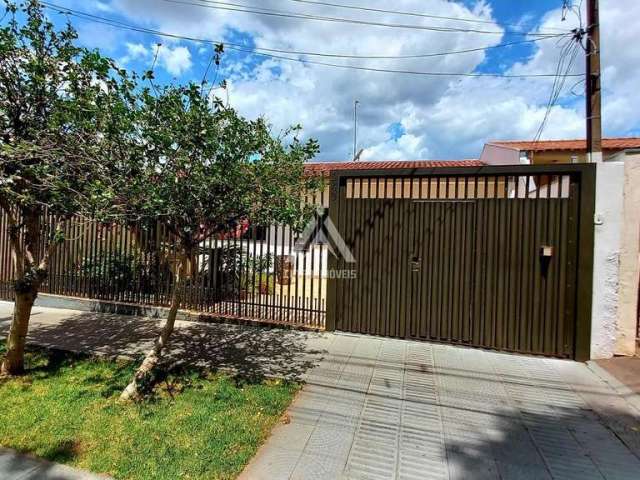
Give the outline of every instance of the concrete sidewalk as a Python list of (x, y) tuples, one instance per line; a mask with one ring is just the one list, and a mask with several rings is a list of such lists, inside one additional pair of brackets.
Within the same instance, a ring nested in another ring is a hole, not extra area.
[(27, 455), (20, 454), (16, 451), (0, 447), (0, 479), (5, 480), (107, 480), (112, 478), (105, 475), (97, 475), (81, 470), (53, 463)]
[(586, 365), (577, 362), (504, 354), (474, 349), (354, 335), (334, 335), (326, 360), (309, 375), (307, 384), (289, 409), (290, 422), (277, 427), (241, 476), (241, 480), (363, 479), (369, 480), (482, 479), (554, 479), (567, 480), (606, 479), (629, 480), (640, 478), (640, 412), (622, 395)]
[[(170, 361), (214, 369), (218, 369), (249, 378), (273, 377), (302, 380), (307, 372), (318, 363), (326, 349), (330, 336), (322, 333), (242, 325), (210, 324), (186, 321), (176, 321), (176, 326), (166, 358)], [(112, 357), (135, 357), (143, 354), (151, 348), (160, 331), (163, 320), (131, 316), (41, 307), (34, 307), (29, 328), (28, 344), (82, 353), (88, 353)], [(8, 302), (0, 301), (0, 338), (5, 336), (10, 326), (13, 304)]]

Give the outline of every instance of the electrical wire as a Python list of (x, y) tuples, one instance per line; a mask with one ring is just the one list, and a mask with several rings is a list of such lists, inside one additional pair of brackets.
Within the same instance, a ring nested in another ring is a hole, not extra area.
[[(513, 74), (491, 73), (477, 73), (471, 72), (467, 73), (455, 72), (432, 72), (408, 70), (367, 67), (352, 65), (346, 65), (295, 58), (278, 55), (260, 53), (247, 50), (248, 53), (252, 53), (256, 55), (283, 60), (294, 61), (307, 64), (326, 66), (337, 68), (350, 69), (364, 71), (383, 73), (391, 73), (412, 75), (419, 76), (446, 77), (481, 77), (504, 78), (518, 79), (519, 78), (535, 78), (554, 77), (556, 74)], [(573, 77), (581, 75), (567, 75)]]
[[(574, 34), (570, 40), (568, 40), (562, 48), (559, 57), (556, 72), (549, 99), (546, 107), (545, 114), (534, 138), (534, 144), (537, 144), (540, 140), (545, 128), (552, 110), (556, 104), (561, 94), (567, 78), (580, 51), (585, 49), (582, 44), (583, 24), (581, 12), (582, 4), (582, 0), (577, 7), (567, 0), (563, 2), (562, 22), (566, 20), (566, 13), (571, 12), (575, 14), (579, 22), (579, 27), (574, 30)], [(573, 93), (573, 88), (585, 79), (581, 79), (571, 87), (570, 93)]]
[[(452, 72), (431, 72), (397, 69), (389, 69), (331, 63), (291, 57), (272, 53), (268, 53), (267, 49), (252, 48), (240, 45), (168, 33), (128, 24), (117, 20), (105, 18), (53, 4), (49, 2), (41, 2), (45, 7), (57, 10), (62, 13), (86, 20), (136, 32), (209, 44), (224, 44), (226, 48), (237, 51), (259, 56), (307, 64), (326, 66), (336, 68), (375, 72), (403, 74), (422, 76), (453, 77), (457, 76), (466, 77), (526, 78), (553, 77), (557, 74), (513, 74), (491, 73), (478, 73), (470, 72), (466, 73)], [(295, 52), (281, 51), (288, 54), (295, 54)], [(557, 35), (552, 38), (563, 37), (567, 35)], [(276, 49), (270, 49), (274, 53)]]
[[(526, 24), (500, 23), (491, 20), (475, 19), (460, 17), (444, 16), (414, 12), (391, 10), (343, 4), (339, 4), (327, 2), (310, 0), (287, 0), (291, 2), (306, 4), (332, 7), (352, 10), (399, 15), (423, 18), (450, 20), (461, 22), (475, 23), (497, 25), (518, 28), (523, 28)], [(563, 32), (563, 29), (552, 28), (543, 30), (549, 32), (553, 31), (558, 32)]]
[[(555, 37), (544, 37), (532, 39), (516, 41), (465, 49), (440, 52), (402, 55), (364, 55), (327, 53), (304, 51), (274, 49), (258, 47), (254, 47), (254, 51), (259, 51), (271, 53), (281, 53), (295, 55), (330, 58), (354, 59), (373, 60), (397, 60), (410, 59), (429, 58), (478, 52), (509, 47), (519, 45), (536, 43), (542, 41), (567, 36), (567, 34), (559, 34)], [(235, 45), (225, 43), (225, 45)], [(242, 46), (237, 44), (234, 46)]]
[(469, 33), (498, 35), (502, 36), (506, 33), (516, 35), (543, 37), (555, 34), (534, 33), (518, 31), (494, 31), (449, 27), (442, 27), (411, 24), (389, 23), (364, 20), (296, 13), (260, 7), (249, 7), (245, 5), (232, 3), (209, 0), (161, 0), (162, 2), (184, 5), (198, 6), (211, 9), (247, 13), (284, 18), (310, 20), (335, 23), (341, 23), (381, 27), (431, 31), (451, 33)]
[(556, 72), (549, 99), (546, 108), (544, 117), (534, 137), (534, 144), (537, 144), (540, 140), (549, 118), (551, 112), (562, 92), (567, 79), (575, 61), (581, 48), (579, 43), (571, 39), (562, 48), (557, 65)]
[[(409, 59), (426, 58), (471, 53), (482, 51), (509, 47), (518, 45), (529, 44), (570, 35), (572, 33), (554, 34), (556, 35), (502, 43), (494, 45), (442, 52), (427, 53), (407, 55), (357, 55), (330, 53), (314, 52), (310, 51), (277, 49), (261, 47), (251, 47), (255, 52), (278, 53), (292, 55), (313, 56), (329, 58), (360, 59)], [(63, 9), (67, 13), (90, 20), (113, 23), (123, 28), (134, 29), (142, 33), (148, 33), (170, 38), (186, 40), (200, 43), (217, 44), (223, 44), (228, 47), (250, 48), (245, 45), (217, 40), (213, 40), (168, 33), (148, 28), (129, 25), (114, 19), (110, 19), (63, 7), (47, 2), (42, 2), (45, 6), (55, 9)]]

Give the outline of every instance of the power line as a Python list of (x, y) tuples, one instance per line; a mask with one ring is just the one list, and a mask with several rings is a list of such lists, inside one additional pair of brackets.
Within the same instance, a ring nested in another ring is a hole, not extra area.
[[(392, 73), (422, 76), (445, 77), (482, 77), (505, 78), (510, 78), (514, 79), (521, 78), (534, 78), (555, 77), (555, 74), (512, 74), (490, 73), (477, 73), (471, 72), (467, 73), (449, 72), (431, 72), (395, 69), (388, 69), (350, 65), (345, 65), (294, 58), (284, 56), (248, 51), (250, 53), (277, 59), (294, 61), (306, 64), (319, 65), (339, 68), (382, 73)], [(567, 75), (574, 78), (582, 75)]]
[[(462, 22), (487, 24), (505, 26), (517, 28), (521, 28), (528, 24), (500, 23), (491, 20), (475, 19), (461, 17), (443, 16), (439, 15), (405, 11), (391, 10), (351, 5), (309, 0), (287, 0), (293, 2), (313, 5), (328, 6), (338, 8), (361, 11), (380, 13), (386, 13), (390, 14), (423, 18), (450, 20)], [(555, 28), (551, 28), (543, 30), (551, 32), (551, 31), (562, 32), (563, 30)]]
[(502, 43), (494, 45), (441, 52), (403, 55), (364, 55), (342, 54), (334, 54), (303, 51), (279, 50), (275, 49), (255, 48), (255, 50), (260, 50), (269, 52), (293, 54), (297, 55), (327, 57), (332, 58), (357, 59), (395, 59), (399, 60), (406, 59), (429, 58), (443, 56), (471, 53), (509, 47), (518, 45), (529, 44), (560, 37), (567, 36), (567, 34), (558, 34), (558, 37), (546, 37)]
[[(257, 52), (274, 53), (292, 55), (313, 56), (329, 58), (360, 59), (409, 59), (426, 58), (469, 53), (526, 44), (535, 43), (541, 41), (571, 35), (567, 33), (530, 39), (472, 48), (442, 52), (405, 55), (360, 55), (327, 53), (298, 50), (279, 49), (260, 47), (252, 47), (251, 50)], [(171, 38), (192, 41), (201, 43), (218, 44), (224, 43), (228, 48), (241, 48), (246, 50), (249, 46), (218, 40), (213, 40), (168, 33), (148, 28), (129, 25), (114, 19), (110, 19), (52, 4), (47, 2), (42, 3), (51, 8), (59, 8), (78, 17), (94, 21), (107, 22), (121, 28), (132, 29), (144, 33), (148, 33)]]
[(230, 11), (285, 18), (320, 21), (324, 22), (341, 23), (392, 28), (433, 31), (451, 33), (468, 33), (501, 35), (508, 34), (539, 37), (548, 36), (552, 34), (535, 33), (531, 33), (519, 31), (493, 31), (452, 27), (442, 27), (411, 24), (389, 23), (355, 19), (351, 19), (298, 13), (232, 3), (209, 0), (197, 0), (193, 1), (185, 0), (160, 0), (169, 3), (196, 6), (217, 10)]
[[(364, 55), (327, 53), (293, 50), (271, 49), (272, 48), (255, 47), (254, 50), (275, 53), (281, 53), (294, 55), (311, 56), (330, 58), (357, 59), (370, 60), (398, 60), (409, 59), (428, 58), (469, 53), (509, 47), (519, 45), (535, 43), (540, 41), (567, 36), (567, 34), (560, 34), (556, 37), (545, 37), (533, 39), (501, 43), (501, 44), (450, 51), (429, 53), (401, 55)], [(230, 45), (234, 46), (234, 44), (226, 44)], [(243, 46), (236, 44), (238, 46)]]
[[(420, 76), (455, 77), (453, 76), (468, 77), (524, 78), (553, 77), (557, 74), (517, 74), (485, 73), (431, 72), (396, 69), (389, 69), (330, 63), (291, 57), (272, 53), (267, 53), (266, 49), (249, 48), (245, 46), (186, 36), (168, 33), (128, 24), (114, 19), (110, 19), (63, 7), (47, 2), (41, 2), (47, 7), (58, 11), (63, 14), (74, 16), (78, 18), (119, 28), (138, 32), (171, 38), (210, 44), (218, 44), (222, 43), (229, 49), (259, 56), (307, 64), (318, 65), (337, 68), (386, 73), (406, 74)], [(282, 51), (284, 53), (293, 54), (293, 52)]]
[(547, 123), (551, 112), (561, 94), (567, 79), (580, 50), (582, 46), (572, 38), (563, 46), (561, 51), (556, 69), (556, 76), (553, 83), (549, 99), (546, 107), (545, 114), (534, 138), (534, 143), (539, 142)]
[[(584, 33), (581, 12), (582, 0), (581, 0), (577, 12), (574, 5), (565, 0), (563, 4), (562, 21), (566, 20), (566, 14), (571, 11), (576, 15), (579, 22), (579, 27), (573, 30), (573, 35), (571, 39), (567, 40), (561, 49), (556, 69), (556, 73), (543, 119), (534, 137), (534, 143), (538, 143), (540, 140), (553, 108), (556, 104), (564, 88), (568, 75), (571, 70), (580, 50), (584, 49), (582, 45), (582, 38)], [(572, 92), (573, 87), (569, 90)]]

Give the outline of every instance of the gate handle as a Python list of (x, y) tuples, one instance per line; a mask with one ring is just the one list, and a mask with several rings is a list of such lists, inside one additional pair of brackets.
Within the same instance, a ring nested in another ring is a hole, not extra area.
[(411, 261), (410, 260), (411, 271), (414, 272), (418, 272), (420, 271), (421, 263), (421, 258), (417, 257), (413, 257)]

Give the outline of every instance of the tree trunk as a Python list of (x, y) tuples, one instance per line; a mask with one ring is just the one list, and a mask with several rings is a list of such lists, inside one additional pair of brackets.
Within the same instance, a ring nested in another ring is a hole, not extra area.
[(182, 272), (185, 268), (187, 261), (187, 256), (182, 256), (175, 274), (170, 307), (166, 322), (163, 327), (160, 335), (156, 340), (152, 349), (148, 351), (143, 362), (134, 375), (133, 379), (120, 395), (120, 400), (125, 401), (136, 400), (140, 398), (153, 387), (156, 368), (160, 362), (164, 350), (167, 346), (171, 335), (173, 331), (178, 310), (181, 304), (182, 292)]
[[(18, 375), (24, 373), (24, 353), (30, 318), (32, 308), (41, 286), (47, 276), (48, 264), (58, 242), (43, 235), (41, 219), (44, 211), (41, 207), (25, 208), (19, 212), (8, 204), (6, 200), (0, 197), (0, 209), (6, 214), (11, 254), (11, 261), (15, 277), (14, 287), (15, 297), (13, 318), (6, 344), (7, 352), (0, 368), (0, 375)], [(61, 219), (56, 219), (52, 232), (59, 232)], [(37, 252), (41, 249), (43, 241), (45, 246), (43, 258), (38, 258)]]
[(7, 351), (4, 359), (0, 368), (0, 375), (19, 375), (24, 373), (24, 356), (25, 346), (31, 312), (36, 296), (36, 292), (31, 291), (27, 292), (16, 292), (15, 297), (13, 317), (6, 345)]

